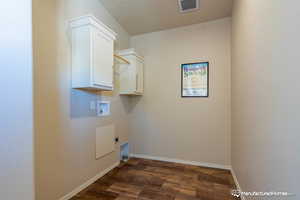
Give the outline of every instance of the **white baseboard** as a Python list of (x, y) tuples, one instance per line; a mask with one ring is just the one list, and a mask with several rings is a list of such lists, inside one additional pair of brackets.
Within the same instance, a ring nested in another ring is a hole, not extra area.
[[(239, 183), (236, 175), (232, 167), (231, 169), (231, 173), (233, 177), (235, 184), (237, 188), (237, 190), (242, 191), (242, 190)], [(246, 200), (245, 196), (241, 196), (241, 200)]]
[(167, 162), (171, 162), (185, 164), (199, 166), (205, 167), (214, 168), (222, 169), (231, 170), (231, 166), (223, 165), (212, 163), (201, 162), (193, 161), (189, 161), (177, 159), (168, 158), (152, 156), (141, 154), (130, 154), (131, 157), (140, 158), (148, 159), (153, 160), (163, 161)]
[(119, 161), (115, 163), (111, 166), (99, 173), (95, 176), (81, 185), (76, 188), (72, 191), (63, 197), (58, 200), (68, 200), (70, 199), (80, 192), (85, 189), (96, 181), (100, 178), (102, 177), (110, 171), (116, 167), (121, 163)]

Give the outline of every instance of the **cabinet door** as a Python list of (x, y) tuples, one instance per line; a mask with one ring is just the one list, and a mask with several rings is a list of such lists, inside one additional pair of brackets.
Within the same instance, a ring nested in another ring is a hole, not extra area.
[(113, 41), (110, 39), (106, 37), (102, 33), (95, 31), (93, 34), (92, 46), (93, 50), (92, 57), (93, 62), (92, 67), (92, 84), (97, 86), (104, 87), (113, 87)]
[(136, 76), (135, 70), (133, 68), (132, 63), (131, 65), (125, 64), (121, 64), (119, 70), (120, 68), (120, 92), (123, 93), (132, 93), (136, 92), (136, 84), (135, 80)]

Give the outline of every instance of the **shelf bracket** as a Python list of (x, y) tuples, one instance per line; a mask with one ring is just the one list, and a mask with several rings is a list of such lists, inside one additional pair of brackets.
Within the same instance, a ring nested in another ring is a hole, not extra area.
[(121, 60), (127, 64), (130, 64), (130, 62), (124, 58), (118, 55), (114, 54), (114, 57), (120, 60)]

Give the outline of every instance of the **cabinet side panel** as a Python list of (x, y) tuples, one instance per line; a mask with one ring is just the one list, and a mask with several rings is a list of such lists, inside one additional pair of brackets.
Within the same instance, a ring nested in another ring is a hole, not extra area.
[(81, 27), (72, 30), (72, 88), (78, 88), (89, 87), (90, 85), (90, 31), (89, 27)]
[(138, 79), (138, 90), (137, 92), (141, 94), (144, 92), (144, 63), (138, 59), (137, 58), (137, 63)]
[(107, 38), (101, 33), (100, 32), (95, 30), (93, 33), (93, 46), (92, 50), (93, 50), (92, 56), (93, 56), (92, 60), (93, 80), (92, 79), (93, 84), (96, 84), (108, 87), (113, 87), (113, 50), (114, 41), (108, 38)]

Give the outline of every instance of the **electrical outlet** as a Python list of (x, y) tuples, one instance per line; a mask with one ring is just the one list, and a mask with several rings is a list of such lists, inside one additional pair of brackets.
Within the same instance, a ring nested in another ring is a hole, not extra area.
[(91, 111), (95, 111), (96, 109), (96, 102), (94, 101), (90, 101), (90, 109)]

